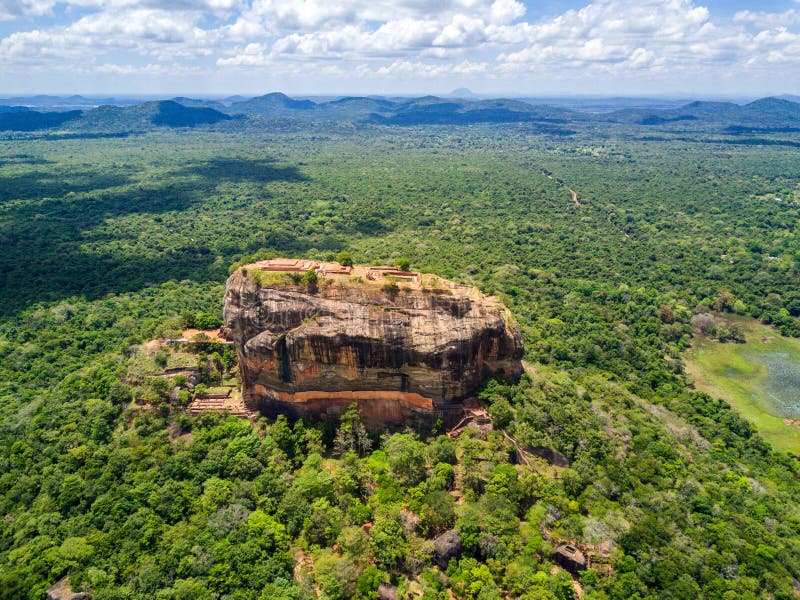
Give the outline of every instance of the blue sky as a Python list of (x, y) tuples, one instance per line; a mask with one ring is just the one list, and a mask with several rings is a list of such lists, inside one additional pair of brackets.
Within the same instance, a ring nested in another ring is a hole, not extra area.
[(254, 94), (277, 90), (295, 94), (442, 93), (461, 86), (486, 94), (677, 95), (712, 96), (800, 93), (800, 0), (548, 0), (524, 2), (513, 0), (0, 0), (0, 95), (38, 93), (139, 94)]

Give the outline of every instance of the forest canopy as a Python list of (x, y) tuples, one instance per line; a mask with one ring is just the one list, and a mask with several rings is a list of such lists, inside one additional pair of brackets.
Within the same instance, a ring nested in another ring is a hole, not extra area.
[[(775, 450), (725, 401), (693, 389), (680, 359), (697, 334), (736, 342), (737, 331), (717, 329), (723, 315), (759, 320), (785, 336), (800, 336), (799, 156), (784, 144), (737, 144), (690, 121), (662, 124), (657, 136), (627, 122), (569, 123), (574, 135), (552, 134), (526, 123), (394, 127), (286, 121), (244, 128), (239, 122), (179, 131), (160, 129), (119, 137), (77, 138), (9, 135), (0, 146), (0, 484), (0, 598), (38, 598), (65, 576), (73, 590), (90, 592), (92, 598), (372, 598), (394, 589), (401, 597), (566, 599), (681, 598), (795, 598), (800, 569), (798, 458)], [(205, 339), (201, 350), (149, 352), (146, 343), (195, 327), (217, 327), (230, 266), (277, 255), (410, 267), (479, 286), (502, 297), (523, 329), (527, 371), (519, 383), (487, 382), (480, 396), (494, 420), (491, 433), (469, 428), (453, 439), (439, 429), (366, 433), (355, 408), (337, 422), (310, 423), (186, 412), (185, 380), (156, 381), (151, 372), (190, 358), (209, 390), (236, 371), (232, 355)], [(576, 544), (593, 557), (589, 568), (572, 574), (553, 558), (560, 542)], [(769, 139), (793, 139), (793, 132), (761, 133)]]

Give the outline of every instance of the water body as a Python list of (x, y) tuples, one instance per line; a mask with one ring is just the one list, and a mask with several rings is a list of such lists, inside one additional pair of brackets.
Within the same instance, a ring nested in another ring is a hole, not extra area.
[(776, 416), (791, 418), (800, 417), (800, 361), (795, 353), (783, 350), (773, 351), (750, 351), (743, 353), (746, 359), (765, 368), (766, 373), (761, 383), (765, 398)]
[(694, 377), (698, 389), (718, 398), (728, 401), (739, 414), (753, 424), (761, 435), (777, 449), (800, 455), (800, 339), (784, 338), (768, 327), (755, 321), (741, 320), (748, 340), (745, 344), (724, 344), (701, 338), (696, 339), (696, 345), (686, 358), (687, 371)]

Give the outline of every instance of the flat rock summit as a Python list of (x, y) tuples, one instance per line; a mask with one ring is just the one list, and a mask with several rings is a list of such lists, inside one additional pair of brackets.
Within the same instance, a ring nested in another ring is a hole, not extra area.
[(385, 267), (345, 266), (338, 263), (288, 259), (271, 259), (238, 268), (228, 279), (224, 304), (225, 336), (235, 344), (240, 366), (244, 399), (267, 415), (286, 414), (293, 418), (323, 419), (337, 416), (349, 403), (357, 402), (367, 423), (373, 426), (417, 421), (424, 424), (441, 417), (446, 424), (461, 418), (464, 402), (471, 400), (486, 377), (501, 374), (512, 380), (521, 374), (522, 338), (510, 312), (497, 298), (481, 294), (475, 287), (462, 285), (434, 276)]

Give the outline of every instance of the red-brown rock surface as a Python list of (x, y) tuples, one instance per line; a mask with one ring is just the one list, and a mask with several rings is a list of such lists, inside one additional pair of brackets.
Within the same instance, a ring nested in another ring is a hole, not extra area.
[(356, 401), (370, 424), (397, 423), (418, 417), (428, 421), (440, 416), (447, 421), (460, 417), (462, 401), (473, 397), (484, 378), (500, 372), (511, 379), (521, 374), (522, 341), (509, 312), (497, 298), (483, 296), (474, 287), (460, 286), (433, 276), (360, 267), (344, 270), (334, 263), (312, 263), (310, 268), (318, 273), (317, 283), (297, 281), (310, 263), (299, 263), (297, 268), (286, 267), (287, 262), (269, 261), (240, 268), (228, 279), (224, 307), (224, 317), (227, 337), (234, 342), (238, 354), (245, 399), (267, 414), (285, 413), (291, 417), (320, 418), (337, 415), (347, 404)]

